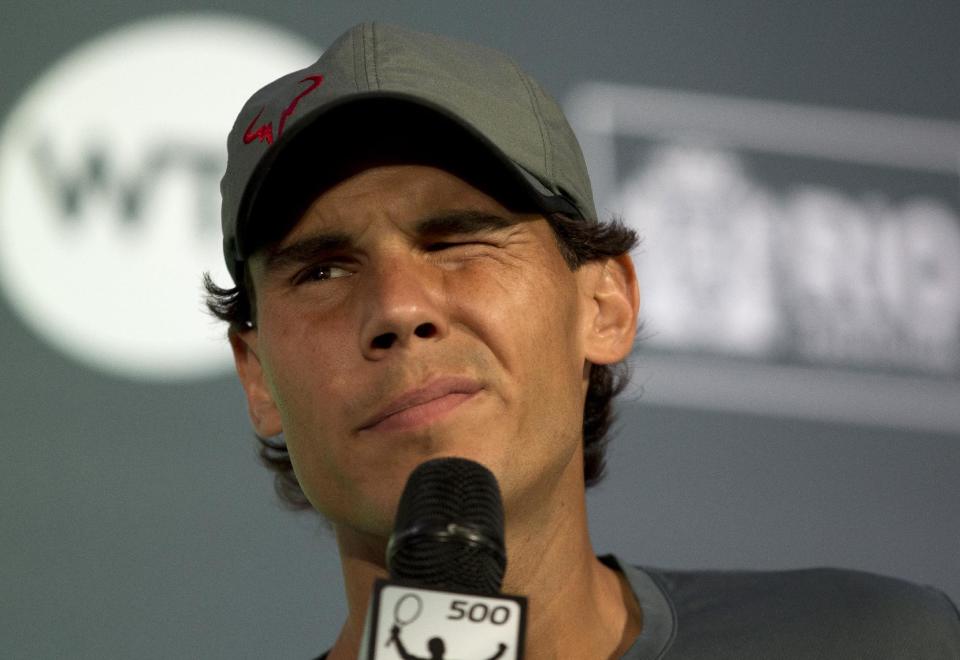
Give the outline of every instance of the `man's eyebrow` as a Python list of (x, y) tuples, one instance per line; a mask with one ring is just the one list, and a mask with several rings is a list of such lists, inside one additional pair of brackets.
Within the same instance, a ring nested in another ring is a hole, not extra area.
[(266, 271), (309, 263), (322, 255), (334, 252), (348, 250), (354, 244), (348, 235), (341, 233), (325, 233), (305, 237), (287, 246), (266, 250), (264, 265)]

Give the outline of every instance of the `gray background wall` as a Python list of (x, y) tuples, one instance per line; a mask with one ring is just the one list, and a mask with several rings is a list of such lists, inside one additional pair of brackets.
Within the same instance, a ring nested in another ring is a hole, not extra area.
[[(31, 330), (7, 300), (0, 298), (2, 458), (0, 469), (0, 633), (6, 658), (169, 658), (303, 658), (329, 645), (344, 614), (339, 569), (331, 536), (314, 516), (287, 513), (275, 502), (268, 473), (257, 465), (240, 390), (230, 374), (179, 382), (158, 383), (104, 374), (59, 353)], [(863, 384), (899, 383), (900, 398), (919, 397), (912, 411), (922, 410), (926, 387), (942, 423), (927, 425), (840, 415), (843, 423), (786, 405), (716, 404), (675, 385), (683, 374), (657, 380), (644, 373), (645, 365), (691, 359), (733, 375), (745, 363), (745, 378), (722, 386), (749, 389), (751, 373), (762, 379), (765, 361), (646, 349), (641, 343), (635, 369), (645, 393), (626, 402), (611, 450), (609, 478), (591, 494), (592, 530), (597, 548), (639, 563), (669, 567), (786, 568), (827, 564), (879, 572), (936, 585), (960, 601), (960, 520), (960, 430), (948, 420), (959, 403), (956, 370), (936, 374), (817, 364), (808, 388), (818, 388), (817, 374), (852, 374), (851, 400), (864, 399)], [(186, 10), (228, 11), (274, 24), (323, 47), (352, 23), (376, 18), (478, 41), (514, 54), (556, 97), (564, 98), (577, 83), (593, 80), (960, 122), (960, 9), (954, 1), (837, 3), (723, 2), (377, 2), (197, 3), (127, 0), (69, 4), (6, 2), (0, 8), (0, 117), (6, 116), (35, 79), (72, 50), (107, 30), (139, 18)], [(957, 212), (956, 176), (930, 183)]]

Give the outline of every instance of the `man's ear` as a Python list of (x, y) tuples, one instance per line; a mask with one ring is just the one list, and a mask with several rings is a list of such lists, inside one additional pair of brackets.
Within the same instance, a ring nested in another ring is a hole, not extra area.
[(257, 351), (258, 334), (256, 329), (248, 329), (238, 332), (230, 331), (229, 340), (233, 353), (236, 370), (246, 395), (249, 414), (256, 434), (263, 438), (277, 436), (283, 431), (279, 412), (267, 383)]
[(611, 364), (626, 358), (631, 352), (636, 334), (640, 295), (633, 261), (628, 253), (583, 266), (592, 266), (595, 270), (590, 279), (590, 290), (591, 298), (585, 338), (585, 358), (593, 364)]

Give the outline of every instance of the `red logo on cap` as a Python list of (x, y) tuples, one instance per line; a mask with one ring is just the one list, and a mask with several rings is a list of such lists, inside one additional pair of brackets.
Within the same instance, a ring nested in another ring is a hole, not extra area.
[[(249, 124), (243, 136), (243, 144), (249, 144), (255, 140), (272, 144), (274, 140), (272, 121), (265, 122), (255, 129), (253, 128), (262, 115), (264, 108), (261, 109)], [(281, 136), (287, 119), (291, 116), (300, 100), (318, 88), (324, 80), (321, 74), (304, 78), (300, 83), (311, 82), (311, 85), (296, 96), (285, 109), (281, 112), (278, 125), (277, 138)]]

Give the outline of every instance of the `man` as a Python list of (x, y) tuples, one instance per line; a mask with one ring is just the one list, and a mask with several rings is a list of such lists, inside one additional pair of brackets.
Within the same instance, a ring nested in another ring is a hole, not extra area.
[(385, 574), (385, 550), (401, 491), (411, 470), (430, 457), (461, 456), (482, 463), (498, 477), (504, 499), (508, 561), (503, 590), (530, 599), (525, 651), (528, 658), (795, 657), (960, 657), (960, 623), (948, 600), (933, 590), (857, 573), (813, 571), (777, 574), (667, 573), (640, 570), (595, 554), (586, 528), (585, 487), (600, 477), (611, 398), (623, 386), (617, 367), (629, 355), (636, 334), (639, 294), (631, 258), (635, 235), (618, 223), (599, 223), (580, 149), (558, 105), (507, 57), (484, 48), (389, 26), (360, 24), (337, 40), (316, 64), (272, 83), (253, 96), (241, 112), (228, 141), (229, 163), (222, 185), (225, 256), (237, 288), (223, 291), (208, 282), (211, 309), (231, 323), (229, 338), (255, 430), (286, 498), (313, 506), (331, 522), (345, 574), (348, 617), (328, 657), (356, 658), (373, 580)]

